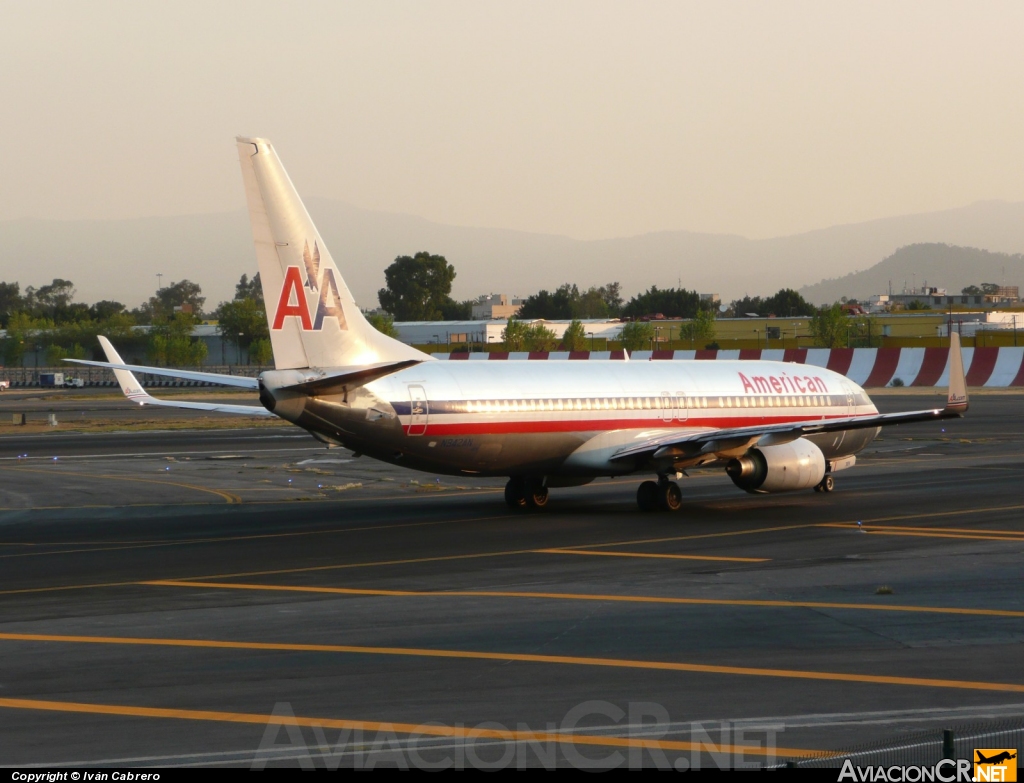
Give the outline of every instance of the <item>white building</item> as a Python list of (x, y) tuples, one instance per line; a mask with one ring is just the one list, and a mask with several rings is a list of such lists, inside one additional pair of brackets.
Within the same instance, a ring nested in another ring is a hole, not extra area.
[[(422, 345), (435, 344), (455, 346), (496, 344), (502, 342), (502, 334), (507, 324), (507, 320), (491, 320), (482, 321), (428, 321), (398, 322), (394, 324), (401, 341), (411, 345)], [(617, 340), (624, 323), (617, 320), (581, 320), (588, 338)], [(570, 320), (547, 321), (542, 319), (524, 321), (527, 323), (542, 323), (560, 339), (570, 324)]]

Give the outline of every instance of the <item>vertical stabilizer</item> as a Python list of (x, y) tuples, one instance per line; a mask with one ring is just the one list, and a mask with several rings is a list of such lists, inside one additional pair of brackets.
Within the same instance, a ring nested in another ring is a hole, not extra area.
[(348, 367), (389, 361), (430, 360), (429, 356), (380, 333), (364, 318), (273, 148), (266, 139), (238, 137), (237, 142), (257, 258), (269, 323), (276, 369)]
[(965, 412), (968, 408), (969, 402), (959, 333), (951, 331), (950, 336), (949, 381), (948, 395), (946, 409), (961, 412)]

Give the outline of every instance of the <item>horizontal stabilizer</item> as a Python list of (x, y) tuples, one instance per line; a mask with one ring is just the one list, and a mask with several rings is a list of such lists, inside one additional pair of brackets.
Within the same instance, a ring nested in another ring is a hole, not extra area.
[(188, 380), (253, 389), (259, 389), (259, 382), (257, 378), (241, 376), (176, 369), (84, 360), (74, 359), (66, 359), (63, 361), (84, 365), (102, 367), (114, 370), (124, 370), (178, 378)]
[[(109, 362), (104, 365), (111, 368), (123, 393), (127, 399), (141, 406), (148, 405), (234, 414), (238, 415), (267, 416), (275, 415), (263, 407), (216, 403), (208, 403), (162, 399), (153, 397), (147, 393), (129, 369), (132, 365), (124, 365), (120, 356), (114, 347), (106, 337), (101, 335), (98, 340)], [(156, 368), (145, 367), (141, 370), (149, 371)], [(105, 364), (91, 361), (90, 364)]]
[(311, 395), (324, 395), (342, 391), (343, 387), (361, 386), (420, 363), (418, 359), (408, 359), (395, 362), (385, 362), (362, 366), (347, 368), (332, 368), (330, 374), (309, 379), (296, 384), (286, 386), (281, 388)]

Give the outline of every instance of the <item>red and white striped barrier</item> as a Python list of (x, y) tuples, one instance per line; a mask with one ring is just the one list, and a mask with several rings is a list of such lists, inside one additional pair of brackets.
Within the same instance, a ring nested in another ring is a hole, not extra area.
[[(630, 361), (665, 360), (705, 360), (728, 359), (783, 361), (823, 367), (842, 374), (864, 387), (885, 387), (898, 378), (906, 386), (927, 387), (948, 385), (948, 348), (886, 348), (822, 349), (689, 350), (667, 351), (635, 351), (630, 354)], [(1024, 387), (1024, 347), (983, 347), (962, 349), (968, 386), (1003, 387)], [(435, 358), (446, 360), (620, 360), (624, 358), (621, 351), (542, 352), (514, 352), (434, 354)]]

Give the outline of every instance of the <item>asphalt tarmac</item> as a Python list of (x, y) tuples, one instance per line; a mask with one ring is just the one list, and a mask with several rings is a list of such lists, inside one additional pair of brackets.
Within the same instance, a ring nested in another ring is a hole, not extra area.
[[(294, 429), (15, 435), (0, 439), (0, 765), (447, 766), (636, 765), (684, 767), (776, 763), (932, 727), (1024, 715), (1023, 499), (1024, 395), (975, 395), (966, 420), (889, 429), (828, 494), (745, 495), (720, 473), (696, 473), (681, 482), (685, 504), (678, 514), (642, 514), (633, 500), (639, 479), (616, 479), (553, 492), (548, 509), (538, 514), (511, 513), (502, 501), (502, 481), (437, 478), (325, 449)], [(883, 411), (933, 407), (939, 397), (877, 396)]]

